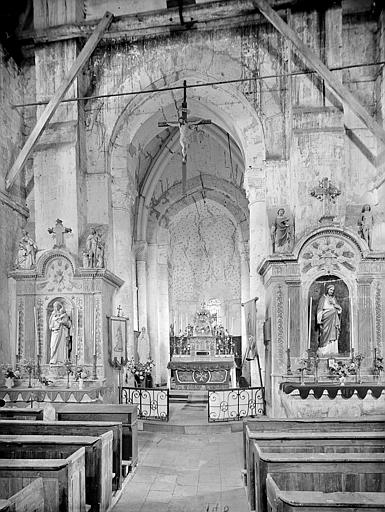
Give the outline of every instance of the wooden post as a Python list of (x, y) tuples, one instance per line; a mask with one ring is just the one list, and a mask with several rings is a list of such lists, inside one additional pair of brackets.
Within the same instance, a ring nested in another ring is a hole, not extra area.
[(356, 114), (376, 137), (385, 144), (385, 130), (375, 120), (351, 93), (348, 88), (343, 85), (324, 64), (315, 53), (311, 50), (270, 6), (267, 0), (252, 0), (255, 5), (265, 17), (279, 32), (283, 36), (290, 41), (299, 52), (308, 65), (318, 73), (328, 86), (336, 95), (339, 100)]
[(15, 161), (6, 178), (6, 187), (9, 191), (17, 176), (24, 166), (34, 147), (56, 110), (58, 106), (74, 80), (88, 60), (97, 45), (103, 34), (109, 27), (113, 19), (113, 15), (107, 11), (99, 23), (78, 56), (71, 68), (65, 80), (53, 96), (30, 134), (27, 140)]

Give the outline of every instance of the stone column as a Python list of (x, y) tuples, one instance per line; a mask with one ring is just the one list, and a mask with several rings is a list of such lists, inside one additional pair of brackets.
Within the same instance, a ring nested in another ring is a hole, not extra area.
[[(250, 298), (258, 297), (257, 308), (257, 344), (264, 381), (264, 370), (265, 366), (263, 330), (263, 325), (265, 318), (265, 291), (262, 279), (257, 270), (260, 262), (269, 252), (269, 235), (268, 220), (266, 206), (266, 194), (265, 189), (266, 185), (265, 168), (255, 167), (249, 166), (245, 172), (244, 184), (247, 197), (249, 201), (250, 221), (250, 236), (249, 240), (250, 256)], [(251, 367), (251, 380), (252, 385), (259, 385), (259, 378), (257, 365), (254, 361)]]
[[(249, 300), (250, 296), (250, 270), (249, 247), (249, 242), (242, 242), (240, 250), (241, 268), (241, 302), (244, 303)], [(245, 355), (247, 348), (247, 342), (246, 321), (243, 307), (241, 307), (241, 319), (240, 323), (241, 327), (242, 351), (242, 362)], [(250, 382), (250, 374), (248, 364), (242, 371), (243, 376)]]
[(304, 306), (301, 302), (301, 286), (300, 280), (294, 278), (286, 281), (288, 288), (288, 299), (290, 299), (290, 317), (287, 323), (289, 331), (286, 337), (290, 337), (290, 352), (292, 357), (299, 357), (304, 353), (306, 353), (307, 345), (307, 338), (305, 337), (301, 339), (301, 311)]
[(137, 241), (135, 249), (136, 257), (136, 280), (137, 288), (138, 296), (137, 294), (138, 310), (138, 317), (139, 331), (144, 325), (147, 329), (147, 257), (148, 245), (146, 241)]
[(171, 322), (169, 315), (169, 289), (168, 258), (168, 252), (169, 244), (158, 245), (158, 256), (157, 260), (158, 274), (158, 295), (159, 299), (158, 306), (158, 341), (157, 345), (158, 353), (159, 367), (157, 372), (157, 376), (160, 381), (160, 384), (168, 382), (167, 381), (168, 374), (167, 365), (170, 359), (169, 326)]

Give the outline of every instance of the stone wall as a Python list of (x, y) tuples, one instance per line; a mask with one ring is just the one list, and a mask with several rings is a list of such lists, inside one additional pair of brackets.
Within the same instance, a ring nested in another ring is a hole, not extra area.
[(15, 305), (12, 299), (16, 296), (14, 288), (8, 279), (8, 271), (12, 268), (16, 254), (17, 244), (18, 239), (21, 235), (21, 229), (25, 223), (27, 211), (23, 197), (23, 190), (22, 185), (25, 176), (19, 177), (9, 193), (5, 193), (5, 176), (17, 156), (23, 142), (24, 128), (24, 121), (20, 110), (11, 108), (11, 104), (18, 104), (23, 102), (22, 75), (13, 60), (0, 48), (0, 159), (1, 163), (0, 178), (0, 322), (0, 361), (4, 362), (11, 361), (11, 357), (15, 355), (15, 326), (12, 320), (14, 313), (12, 309)]

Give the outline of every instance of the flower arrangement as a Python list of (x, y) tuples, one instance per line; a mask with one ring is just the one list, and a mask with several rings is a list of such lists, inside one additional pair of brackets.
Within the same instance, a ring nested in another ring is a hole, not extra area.
[(18, 368), (14, 369), (11, 367), (7, 365), (3, 366), (3, 367), (5, 371), (5, 378), (21, 379), (21, 375), (20, 372)]
[(41, 376), (39, 380), (40, 383), (46, 386), (48, 386), (54, 382), (50, 380), (45, 377), (46, 376)]
[(80, 379), (84, 379), (88, 378), (89, 374), (88, 370), (82, 367), (80, 367), (76, 369), (74, 374), (75, 378), (76, 382), (77, 381)]
[(376, 356), (373, 361), (373, 374), (375, 375), (379, 375), (381, 371), (383, 371), (384, 370), (383, 357)]
[(141, 362), (135, 363), (133, 356), (130, 361), (127, 364), (127, 368), (134, 376), (137, 381), (142, 381), (145, 379), (146, 375), (151, 375), (152, 369), (155, 365), (153, 360), (152, 359), (148, 359), (146, 363), (139, 363)]
[(329, 360), (329, 369), (330, 375), (340, 377), (346, 377), (349, 375), (355, 375), (356, 373), (357, 368), (356, 364), (352, 361), (348, 363), (341, 361)]

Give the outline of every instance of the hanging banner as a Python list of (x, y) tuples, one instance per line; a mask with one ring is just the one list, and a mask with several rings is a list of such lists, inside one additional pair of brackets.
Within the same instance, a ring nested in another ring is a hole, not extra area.
[(257, 355), (257, 349), (256, 336), (257, 332), (256, 328), (257, 326), (256, 303), (257, 297), (248, 301), (243, 304), (244, 308), (246, 330), (247, 340), (247, 344), (244, 358), (247, 360), (253, 360)]

